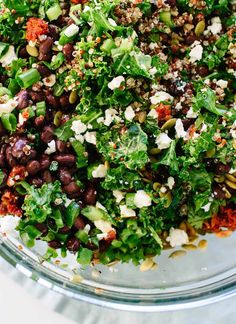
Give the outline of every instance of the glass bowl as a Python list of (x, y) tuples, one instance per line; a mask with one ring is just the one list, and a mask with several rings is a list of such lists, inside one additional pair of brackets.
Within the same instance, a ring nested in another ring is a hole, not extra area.
[[(204, 250), (187, 251), (185, 256), (172, 259), (168, 257), (172, 250), (167, 250), (154, 260), (158, 263), (157, 269), (144, 272), (140, 272), (139, 268), (129, 264), (117, 264), (110, 267), (98, 266), (92, 268), (82, 269), (72, 260), (56, 259), (50, 262), (42, 261), (43, 249), (39, 241), (34, 249), (28, 250), (18, 239), (16, 235), (0, 236), (0, 255), (27, 276), (48, 288), (70, 297), (98, 305), (124, 310), (137, 311), (167, 311), (201, 306), (225, 299), (236, 294), (236, 232), (231, 237), (220, 239), (212, 234), (204, 237), (208, 242), (208, 248)], [(69, 264), (68, 268), (64, 268), (65, 263)]]

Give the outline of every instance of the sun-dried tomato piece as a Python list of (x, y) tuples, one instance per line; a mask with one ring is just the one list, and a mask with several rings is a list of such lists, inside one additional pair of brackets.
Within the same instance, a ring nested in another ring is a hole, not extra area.
[(170, 105), (165, 105), (162, 103), (161, 103), (157, 106), (156, 111), (158, 115), (158, 120), (161, 121), (170, 119), (171, 114), (171, 110)]
[(27, 21), (26, 28), (26, 39), (29, 41), (31, 41), (35, 42), (37, 40), (40, 35), (47, 34), (48, 32), (48, 24), (42, 19), (38, 18), (34, 18), (32, 17)]

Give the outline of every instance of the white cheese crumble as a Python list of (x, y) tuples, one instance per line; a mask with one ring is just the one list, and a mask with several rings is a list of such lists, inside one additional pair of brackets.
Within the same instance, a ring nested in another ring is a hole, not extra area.
[(112, 90), (114, 90), (120, 87), (121, 83), (125, 81), (125, 78), (122, 76), (117, 76), (119, 77), (115, 77), (112, 81), (108, 83), (108, 88)]
[(121, 217), (135, 217), (136, 215), (136, 214), (135, 210), (129, 208), (125, 205), (120, 205)]
[(168, 176), (167, 183), (167, 184), (171, 191), (173, 188), (175, 183), (175, 179), (171, 176), (169, 178)]
[(11, 215), (5, 215), (7, 216), (0, 217), (0, 232), (5, 235), (7, 235), (11, 234), (15, 232), (15, 228), (16, 228), (20, 220), (20, 217), (15, 216)]
[(171, 144), (172, 140), (166, 133), (161, 133), (161, 134), (157, 136), (156, 141), (156, 143), (158, 147), (158, 149), (162, 150), (165, 149), (169, 148)]
[(135, 113), (132, 107), (130, 106), (128, 106), (125, 111), (124, 114), (126, 120), (131, 121), (132, 121), (135, 116)]
[(180, 229), (177, 229), (171, 228), (169, 234), (169, 235), (166, 240), (166, 241), (170, 243), (171, 247), (182, 246), (180, 245), (187, 244), (189, 242), (187, 233), (184, 231)]
[(138, 190), (134, 197), (134, 203), (136, 207), (140, 208), (144, 207), (151, 206), (152, 202), (151, 197), (143, 190)]
[(27, 120), (27, 119), (23, 117), (22, 113), (19, 113), (18, 120), (19, 125), (22, 126)]
[(108, 20), (111, 26), (112, 25), (114, 27), (118, 26), (117, 25), (115, 21), (111, 18), (108, 18)]
[(210, 202), (205, 205), (201, 207), (205, 212), (208, 212), (209, 211), (211, 206), (211, 202)]
[(191, 106), (187, 113), (186, 117), (189, 118), (197, 118), (198, 115), (196, 111), (195, 113), (193, 110), (193, 106), (192, 108)]
[(70, 37), (68, 38), (72, 37), (79, 32), (79, 27), (77, 25), (73, 24), (72, 24), (66, 28), (64, 32), (65, 36)]
[(48, 148), (44, 151), (46, 152), (44, 153), (49, 155), (56, 152), (56, 144), (55, 140), (50, 141), (48, 144)]
[(14, 46), (10, 45), (8, 50), (6, 54), (5, 54), (1, 57), (0, 62), (1, 63), (3, 67), (10, 65), (13, 61), (18, 59), (16, 54), (15, 51)]
[(52, 74), (49, 76), (42, 79), (44, 80), (42, 80), (44, 85), (48, 87), (52, 87), (56, 82), (56, 76), (53, 74)]
[(202, 45), (200, 45), (198, 41), (195, 41), (192, 46), (193, 46), (189, 54), (190, 58), (190, 62), (193, 63), (202, 59), (203, 52), (203, 48)]
[(104, 207), (106, 206), (104, 206), (98, 201), (97, 200), (95, 207), (103, 210), (107, 212), (107, 209)]
[(113, 191), (113, 195), (116, 199), (116, 202), (119, 203), (124, 199), (125, 192), (124, 194), (123, 192), (119, 190), (115, 190)]
[(207, 31), (209, 31), (214, 35), (216, 35), (220, 33), (222, 29), (222, 26), (220, 17), (215, 17), (211, 19), (211, 21), (212, 25), (208, 26)]
[(148, 117), (155, 119), (158, 119), (158, 114), (156, 110), (157, 109), (151, 109), (147, 116)]
[(174, 98), (168, 93), (164, 91), (158, 91), (151, 97), (150, 98), (151, 104), (156, 105), (159, 103), (166, 101), (173, 101)]
[(96, 132), (86, 132), (84, 136), (85, 141), (91, 144), (97, 145), (96, 144)]
[(106, 234), (110, 232), (110, 231), (114, 231), (114, 230), (111, 224), (107, 221), (101, 220), (96, 220), (98, 221), (94, 221), (94, 223), (95, 227), (99, 229), (101, 232)]
[(92, 171), (92, 174), (93, 178), (103, 178), (105, 177), (107, 173), (107, 169), (105, 165), (101, 164), (96, 168), (96, 169)]
[(0, 116), (3, 113), (10, 113), (15, 109), (18, 104), (18, 102), (16, 98), (14, 98), (9, 100), (5, 103), (0, 104)]
[(110, 126), (110, 125), (114, 120), (118, 121), (121, 119), (117, 116), (118, 114), (117, 110), (113, 109), (114, 108), (110, 108), (105, 111), (105, 121), (102, 117), (101, 121), (103, 121), (104, 125), (109, 126)]
[(71, 130), (72, 130), (76, 133), (74, 134), (78, 134), (78, 135), (83, 133), (87, 130), (87, 126), (84, 123), (79, 120), (76, 120), (72, 122)]
[(227, 88), (228, 84), (228, 81), (220, 79), (220, 81), (219, 79), (216, 83), (216, 85), (223, 89)]
[(181, 119), (177, 119), (175, 126), (176, 133), (176, 137), (179, 138), (184, 138), (186, 135), (186, 130), (185, 132), (184, 127)]

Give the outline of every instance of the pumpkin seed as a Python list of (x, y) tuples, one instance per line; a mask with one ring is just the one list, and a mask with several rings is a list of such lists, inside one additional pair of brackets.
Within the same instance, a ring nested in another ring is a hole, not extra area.
[(233, 232), (230, 230), (223, 230), (225, 231), (221, 231), (214, 234), (219, 238), (225, 238), (231, 236)]
[(169, 258), (175, 258), (180, 257), (186, 255), (187, 252), (183, 250), (179, 250), (172, 252), (169, 256)]
[(223, 176), (217, 176), (213, 179), (218, 183), (223, 183), (225, 181), (225, 177)]
[(189, 242), (193, 243), (194, 242), (198, 239), (198, 235), (191, 235), (193, 236), (189, 236)]
[(236, 177), (234, 177), (234, 176), (230, 174), (226, 174), (225, 176), (228, 180), (232, 182), (236, 182)]
[(223, 190), (225, 194), (225, 198), (230, 199), (232, 195), (231, 194), (226, 188), (223, 188)]
[(170, 205), (173, 199), (171, 193), (169, 192), (162, 193), (160, 190), (159, 194), (161, 198), (165, 198), (166, 202), (165, 200), (164, 207), (167, 208), (170, 206)]
[(55, 126), (59, 126), (61, 121), (62, 113), (63, 112), (59, 111), (54, 115), (54, 119), (53, 122)]
[(236, 140), (233, 140), (233, 147), (236, 151)]
[(195, 28), (195, 33), (197, 37), (201, 37), (199, 36), (204, 32), (206, 25), (204, 20), (202, 20), (198, 22)]
[(69, 99), (69, 103), (72, 104), (74, 104), (77, 100), (78, 97), (77, 92), (78, 91), (74, 90), (70, 93)]
[(75, 283), (79, 283), (83, 281), (83, 277), (81, 275), (77, 274), (75, 276), (74, 274), (71, 278), (71, 282)]
[(155, 191), (162, 186), (159, 182), (155, 182), (153, 185), (153, 190), (155, 190)]
[(179, 229), (184, 230), (186, 232), (187, 231), (187, 227), (185, 222), (181, 222), (180, 226), (179, 224)]
[(207, 151), (206, 153), (206, 157), (210, 158), (215, 155), (215, 148), (212, 149)]
[(39, 53), (37, 48), (34, 46), (27, 45), (26, 48), (27, 53), (31, 56), (34, 57), (38, 57)]
[(198, 246), (199, 249), (203, 249), (203, 250), (207, 248), (208, 244), (207, 240), (206, 240), (202, 239), (204, 240), (199, 241)]
[(145, 259), (142, 263), (140, 267), (140, 271), (143, 272), (150, 270), (154, 265), (155, 264), (152, 258), (149, 258)]
[(225, 181), (225, 182), (227, 185), (229, 187), (235, 190), (236, 190), (236, 183), (228, 180)]
[(185, 244), (181, 246), (183, 247), (183, 248), (187, 250), (197, 250), (197, 246), (193, 244)]
[(107, 161), (106, 160), (104, 164), (107, 170), (111, 169), (110, 168), (110, 163)]
[(145, 113), (147, 112), (141, 111), (143, 112), (139, 112), (138, 115), (138, 120), (140, 124), (144, 123), (146, 119), (147, 114)]
[(163, 130), (168, 130), (172, 128), (176, 123), (177, 118), (176, 120), (176, 118), (172, 118), (165, 122), (161, 128)]
[(152, 155), (155, 155), (160, 153), (161, 151), (161, 150), (157, 148), (153, 148), (148, 152)]
[(193, 226), (188, 223), (186, 223), (187, 227), (187, 234), (190, 236), (195, 236), (196, 234), (196, 232), (195, 229), (192, 227)]

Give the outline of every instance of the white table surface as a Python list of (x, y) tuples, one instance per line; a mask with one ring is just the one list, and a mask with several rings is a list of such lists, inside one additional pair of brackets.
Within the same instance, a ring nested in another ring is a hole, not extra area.
[(49, 291), (38, 284), (27, 278), (10, 266), (0, 258), (0, 324), (71, 324), (75, 323), (84, 324), (127, 324), (131, 323), (136, 324), (193, 324), (220, 324), (224, 323), (231, 324), (236, 324), (236, 297), (211, 305), (195, 309), (183, 311), (164, 313), (138, 313), (124, 312), (102, 308), (96, 306), (66, 298), (54, 292)]

